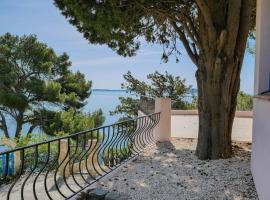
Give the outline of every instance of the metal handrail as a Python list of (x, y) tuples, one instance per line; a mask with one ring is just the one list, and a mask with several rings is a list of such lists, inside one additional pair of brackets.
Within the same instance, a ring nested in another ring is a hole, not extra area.
[(7, 154), (5, 153), (10, 153), (16, 150), (21, 150), (27, 147), (32, 147), (37, 145), (41, 145), (46, 143), (48, 142), (52, 142), (57, 141), (62, 139), (66, 139), (70, 137), (78, 135), (89, 132), (89, 131), (93, 131), (104, 128), (109, 127), (115, 125), (121, 124), (129, 121), (136, 120), (141, 119), (139, 118), (144, 118), (148, 116), (150, 116), (156, 114), (160, 114), (158, 113), (153, 113), (155, 114), (150, 114), (146, 116), (139, 116), (132, 119), (129, 119), (114, 123), (115, 124), (111, 124), (87, 130), (74, 133), (71, 134), (66, 136), (59, 137), (52, 139), (41, 142), (36, 143), (34, 144), (28, 145), (24, 147), (17, 147), (13, 149), (9, 150), (7, 150), (0, 152), (0, 155)]
[[(5, 170), (0, 175), (0, 189), (1, 197), (5, 196), (7, 200), (16, 199), (46, 199), (69, 199), (84, 189), (91, 185), (140, 153), (146, 147), (155, 143), (156, 139), (153, 130), (160, 120), (160, 112), (148, 115), (110, 125), (104, 126), (58, 138), (6, 151), (0, 153), (5, 158), (5, 162), (0, 163)], [(13, 174), (10, 173), (11, 159), (14, 166)]]

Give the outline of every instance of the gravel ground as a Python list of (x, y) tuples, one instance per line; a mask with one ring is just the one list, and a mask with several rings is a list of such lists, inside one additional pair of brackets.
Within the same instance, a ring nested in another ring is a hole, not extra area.
[(122, 168), (107, 180), (101, 182), (105, 189), (128, 194), (132, 200), (180, 200), (184, 199), (191, 200), (212, 200), (216, 199), (227, 200), (258, 199), (250, 170), (250, 144), (237, 142), (233, 145), (235, 154), (231, 159), (204, 161), (198, 160), (194, 154), (196, 144), (196, 140), (188, 139), (174, 139), (170, 142), (157, 144), (156, 146), (146, 151), (140, 156)]

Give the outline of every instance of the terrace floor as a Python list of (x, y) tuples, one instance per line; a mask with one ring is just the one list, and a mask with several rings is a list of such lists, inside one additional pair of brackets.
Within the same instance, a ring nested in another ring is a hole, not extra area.
[(204, 161), (198, 160), (194, 154), (196, 144), (196, 140), (188, 139), (172, 139), (172, 142), (160, 143), (153, 147), (147, 150), (140, 156), (122, 168), (107, 179), (103, 180), (101, 184), (104, 188), (110, 191), (115, 191), (129, 195), (132, 200), (180, 200), (184, 199), (191, 200), (196, 199), (211, 200), (218, 199), (225, 200), (258, 199), (254, 185), (250, 169), (250, 143), (237, 142), (233, 145), (235, 154), (232, 158), (224, 160), (223, 159), (217, 160)]

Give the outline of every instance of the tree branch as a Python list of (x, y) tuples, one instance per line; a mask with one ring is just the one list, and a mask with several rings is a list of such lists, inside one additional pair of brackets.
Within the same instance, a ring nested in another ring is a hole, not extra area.
[[(241, 8), (242, 1), (240, 0), (234, 1), (236, 0), (230, 0), (228, 4), (228, 12), (227, 17), (228, 15), (227, 22), (227, 41), (226, 43), (231, 45), (227, 45), (226, 49), (226, 53), (228, 56), (233, 54), (235, 49), (236, 41), (238, 34), (239, 26), (240, 22), (240, 18)], [(245, 1), (247, 0), (243, 0)]]
[(216, 36), (216, 32), (211, 15), (210, 9), (209, 8), (205, 1), (206, 0), (196, 0), (197, 5), (203, 16), (204, 21), (207, 27), (209, 40), (209, 45), (215, 40)]
[(193, 52), (190, 46), (189, 42), (186, 37), (185, 35), (176, 24), (176, 23), (171, 21), (171, 23), (175, 30), (179, 35), (180, 39), (182, 42), (187, 52), (193, 63), (197, 66), (198, 66), (198, 65), (197, 54), (196, 56), (195, 52)]
[[(252, 15), (253, 9), (255, 5), (253, 0), (246, 0), (242, 1), (242, 2), (240, 18), (240, 21), (238, 33), (234, 54), (237, 60), (238, 64), (239, 67), (235, 70), (234, 75), (235, 73), (235, 77), (240, 77), (241, 70), (243, 59), (247, 41), (248, 35), (252, 27)], [(235, 80), (231, 81), (230, 90), (232, 91), (235, 86), (238, 81), (239, 83), (239, 79), (235, 78), (233, 79)]]
[(29, 128), (28, 133), (27, 131), (27, 135), (28, 135), (33, 132), (33, 131), (36, 127), (36, 125), (31, 125)]
[(0, 111), (1, 110), (6, 113), (10, 115), (13, 119), (16, 119), (16, 114), (10, 110), (9, 110), (4, 107), (0, 107)]
[(253, 0), (246, 0), (242, 1), (241, 13), (238, 34), (235, 51), (236, 55), (239, 57), (239, 61), (244, 59), (240, 59), (240, 58), (244, 56), (244, 52), (246, 47), (247, 37), (252, 27), (252, 15), (253, 9), (255, 5)]
[(0, 121), (2, 125), (1, 128), (3, 129), (5, 137), (8, 138), (10, 138), (7, 126), (6, 121), (4, 114), (0, 111), (0, 115), (2, 120)]
[[(185, 12), (180, 10), (168, 12), (168, 10), (165, 10), (161, 8), (145, 8), (149, 13), (151, 12), (153, 16), (158, 15), (156, 16), (162, 17), (165, 19), (170, 19), (168, 20), (173, 21), (176, 23), (181, 23), (183, 26), (190, 39), (196, 44), (197, 48), (201, 49), (202, 46), (201, 45), (199, 36), (197, 31), (193, 23), (191, 18), (186, 14), (184, 13)], [(180, 17), (177, 17), (178, 16)]]

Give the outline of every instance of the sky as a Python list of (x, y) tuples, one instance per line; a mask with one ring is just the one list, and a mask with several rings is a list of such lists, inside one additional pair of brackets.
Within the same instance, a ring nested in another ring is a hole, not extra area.
[[(152, 45), (147, 43), (142, 40), (140, 49), (135, 57), (129, 58), (124, 58), (118, 55), (105, 45), (93, 45), (83, 38), (82, 34), (76, 31), (75, 27), (71, 25), (54, 5), (52, 0), (0, 0), (0, 35), (10, 32), (12, 34), (21, 36), (24, 35), (35, 34), (39, 41), (43, 42), (54, 49), (59, 54), (65, 52), (69, 55), (72, 62), (72, 70), (76, 71), (80, 71), (85, 74), (87, 79), (93, 81), (93, 88), (98, 89), (120, 89), (123, 81), (123, 76), (129, 69), (139, 80), (146, 80), (146, 75), (152, 73), (156, 70), (161, 72), (167, 71), (172, 74), (186, 79), (186, 83), (196, 88), (196, 83), (195, 74), (196, 68), (188, 57), (184, 49), (180, 46), (181, 51), (180, 62), (176, 64), (175, 59), (171, 58), (168, 63), (161, 62), (162, 48), (158, 45)], [(241, 74), (241, 90), (253, 95), (254, 73), (254, 55), (246, 53)]]

